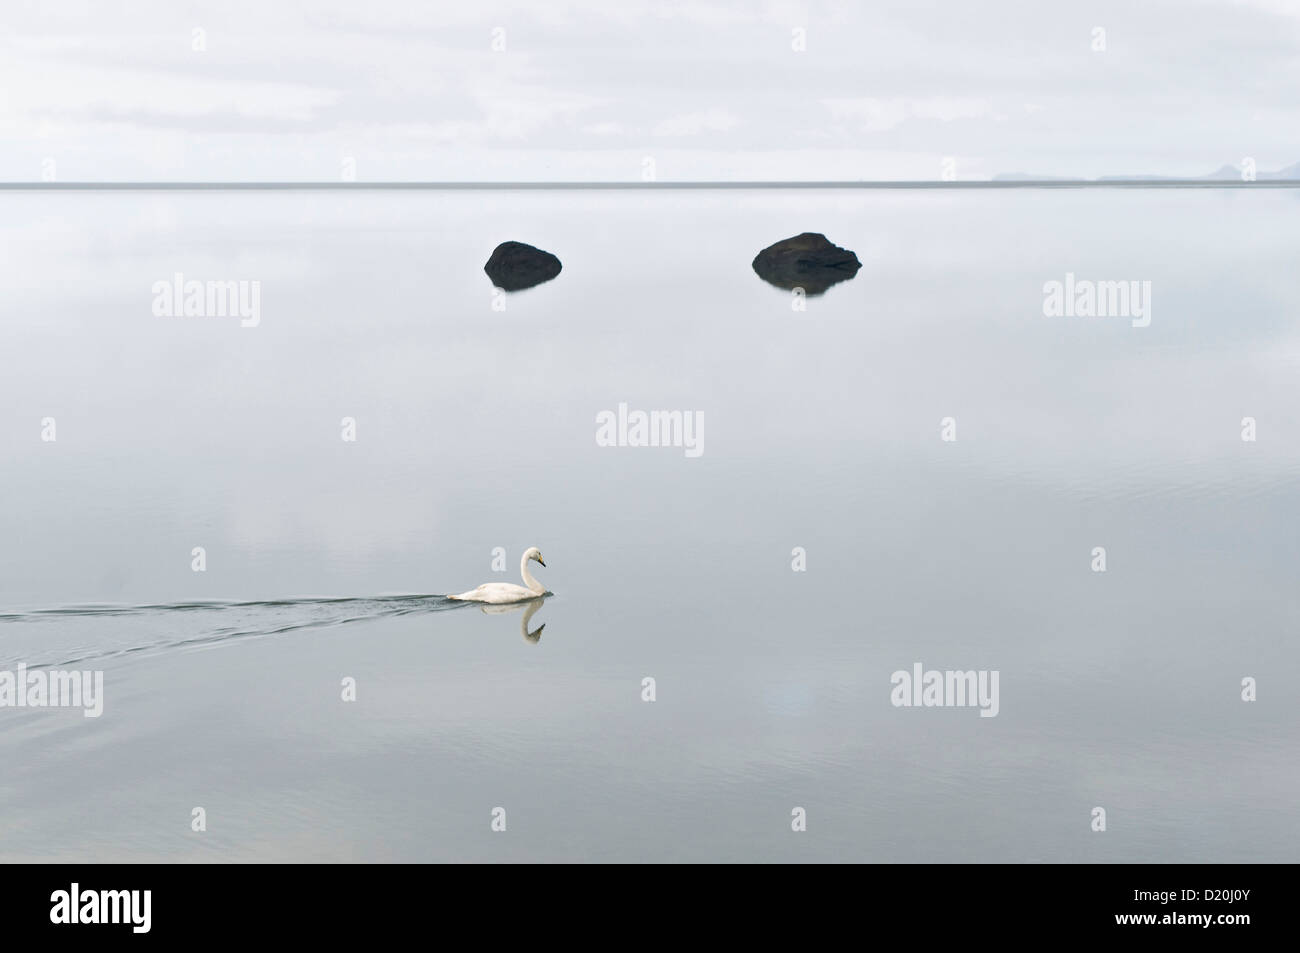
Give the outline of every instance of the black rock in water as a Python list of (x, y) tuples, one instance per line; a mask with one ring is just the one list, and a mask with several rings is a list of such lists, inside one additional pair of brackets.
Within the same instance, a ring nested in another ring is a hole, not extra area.
[(555, 255), (527, 244), (514, 241), (508, 241), (499, 245), (492, 253), (484, 269), (495, 286), (506, 291), (517, 291), (529, 288), (553, 279), (561, 272), (562, 264)]
[(753, 262), (753, 269), (764, 281), (786, 290), (802, 287), (806, 295), (819, 295), (835, 284), (853, 278), (861, 267), (855, 252), (834, 245), (821, 233), (804, 233), (776, 243), (758, 253)]

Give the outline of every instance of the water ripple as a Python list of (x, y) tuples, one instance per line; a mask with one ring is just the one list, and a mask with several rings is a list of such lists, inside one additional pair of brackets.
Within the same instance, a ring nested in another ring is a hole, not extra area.
[[(316, 597), (250, 601), (206, 601), (137, 605), (81, 604), (0, 614), (0, 625), (40, 624), (58, 621), (80, 627), (104, 618), (136, 617), (144, 628), (152, 626), (167, 629), (154, 639), (135, 638), (108, 645), (103, 642), (123, 633), (88, 632), (94, 639), (65, 646), (54, 656), (42, 661), (29, 661), (12, 651), (22, 646), (8, 645), (0, 656), (0, 663), (26, 661), (29, 668), (63, 667), (141, 653), (200, 647), (311, 629), (327, 628), (390, 617), (447, 610), (469, 605), (440, 595), (412, 594), (369, 597)], [(174, 634), (176, 615), (208, 613), (223, 623), (178, 636)], [(36, 642), (39, 648), (50, 651), (44, 638)]]

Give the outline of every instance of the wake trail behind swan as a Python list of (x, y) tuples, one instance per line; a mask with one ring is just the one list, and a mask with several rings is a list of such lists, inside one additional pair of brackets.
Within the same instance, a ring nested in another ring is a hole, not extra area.
[[(134, 605), (87, 604), (0, 613), (0, 664), (25, 662), (29, 669), (70, 666), (122, 656), (199, 647), (311, 629), (326, 628), (384, 618), (461, 608), (468, 604), (450, 600), (445, 595), (413, 594), (366, 597), (315, 597), (246, 601), (203, 601)], [(104, 621), (118, 618), (134, 619), (128, 628), (118, 625), (105, 632)], [(179, 636), (176, 629), (182, 625), (191, 630)], [(63, 623), (52, 633), (50, 623)], [(157, 637), (146, 638), (152, 628)]]

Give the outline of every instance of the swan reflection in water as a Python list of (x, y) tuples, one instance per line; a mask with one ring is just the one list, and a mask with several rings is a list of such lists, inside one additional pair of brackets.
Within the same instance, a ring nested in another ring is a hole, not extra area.
[(523, 611), (520, 623), (520, 631), (525, 641), (535, 644), (540, 640), (543, 629), (547, 626), (544, 622), (535, 630), (530, 632), (528, 627), (533, 617), (546, 601), (547, 596), (541, 596), (527, 601), (501, 605), (485, 604), (480, 607), (482, 612), (489, 614), (505, 614)]

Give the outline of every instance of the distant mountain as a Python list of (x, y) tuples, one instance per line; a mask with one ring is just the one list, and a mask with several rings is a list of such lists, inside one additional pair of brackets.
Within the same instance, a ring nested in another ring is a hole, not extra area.
[(1037, 175), (1025, 173), (1015, 172), (1013, 173), (1000, 173), (993, 176), (993, 181), (1067, 181), (1070, 177), (1045, 175)]
[[(1230, 164), (1226, 164), (1204, 178), (1208, 179), (1219, 180), (1241, 180), (1241, 169)], [(1268, 174), (1263, 174), (1257, 173), (1257, 178), (1266, 178)]]
[(1186, 177), (1151, 174), (1134, 174), (1132, 175), (1107, 175), (1099, 176), (1096, 181), (1106, 182), (1107, 181), (1173, 181), (1196, 180), (1200, 177)]
[[(1095, 181), (1105, 182), (1122, 181), (1241, 181), (1241, 167), (1228, 164), (1206, 175), (1193, 177), (1146, 174), (1118, 175), (1106, 175), (1098, 177)], [(1256, 181), (1293, 181), (1300, 182), (1300, 161), (1274, 172), (1256, 171)], [(1059, 181), (1071, 178), (1062, 176), (1042, 175), (1015, 172), (993, 175), (993, 181)]]
[[(1256, 171), (1256, 181), (1289, 181), (1300, 180), (1300, 161), (1290, 166), (1274, 172)], [(1230, 164), (1224, 166), (1204, 178), (1218, 180), (1241, 180), (1241, 168)]]

